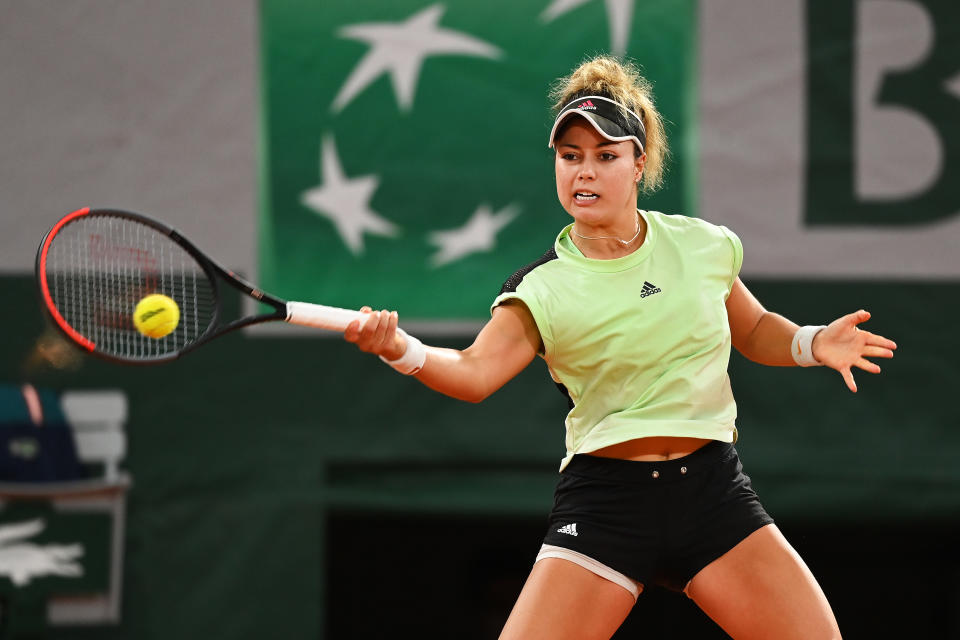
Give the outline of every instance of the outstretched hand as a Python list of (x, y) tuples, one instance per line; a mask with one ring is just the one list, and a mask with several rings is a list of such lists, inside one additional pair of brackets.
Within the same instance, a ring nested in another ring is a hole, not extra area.
[(881, 336), (860, 329), (856, 326), (870, 319), (871, 314), (863, 309), (836, 319), (816, 335), (812, 344), (813, 355), (819, 362), (836, 370), (841, 374), (849, 389), (853, 392), (857, 391), (851, 368), (855, 366), (870, 373), (880, 373), (880, 367), (866, 358), (892, 358), (897, 347), (893, 341)]

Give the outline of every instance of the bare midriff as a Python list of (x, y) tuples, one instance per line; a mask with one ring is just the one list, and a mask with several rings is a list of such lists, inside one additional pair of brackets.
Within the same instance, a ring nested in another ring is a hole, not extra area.
[(684, 437), (647, 437), (627, 441), (608, 446), (588, 453), (587, 455), (628, 460), (653, 462), (676, 459), (690, 454), (712, 441), (707, 439)]

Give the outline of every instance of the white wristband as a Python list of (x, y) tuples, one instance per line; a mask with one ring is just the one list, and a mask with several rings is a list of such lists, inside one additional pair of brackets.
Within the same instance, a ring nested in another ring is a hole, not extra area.
[(426, 350), (421, 341), (398, 328), (397, 333), (406, 341), (406, 349), (403, 355), (399, 358), (395, 360), (389, 360), (381, 355), (380, 359), (404, 375), (412, 375), (417, 373), (424, 366), (426, 357)]
[(817, 361), (814, 357), (812, 349), (812, 342), (817, 333), (825, 328), (825, 326), (808, 326), (800, 327), (792, 339), (791, 351), (794, 361), (801, 367), (822, 366), (821, 362)]

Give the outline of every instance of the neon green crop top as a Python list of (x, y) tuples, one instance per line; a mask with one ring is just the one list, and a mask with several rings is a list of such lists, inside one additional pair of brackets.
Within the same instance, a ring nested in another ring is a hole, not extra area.
[(560, 232), (551, 251), (510, 278), (490, 309), (509, 299), (522, 300), (534, 318), (543, 343), (543, 356), (555, 381), (565, 388), (572, 406), (566, 418), (566, 454), (560, 470), (576, 455), (640, 437), (663, 436), (695, 437), (734, 442), (736, 409), (727, 372), (731, 340), (725, 303), (743, 261), (740, 239), (729, 229), (689, 217), (642, 211), (648, 229), (643, 244), (635, 252), (615, 260), (587, 259), (569, 238), (570, 224)]

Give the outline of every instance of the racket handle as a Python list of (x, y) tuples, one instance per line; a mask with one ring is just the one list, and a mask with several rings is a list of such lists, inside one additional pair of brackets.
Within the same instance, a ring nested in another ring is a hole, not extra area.
[(358, 311), (316, 304), (301, 302), (287, 302), (287, 315), (286, 319), (288, 323), (343, 332), (353, 320), (363, 320), (367, 315)]

